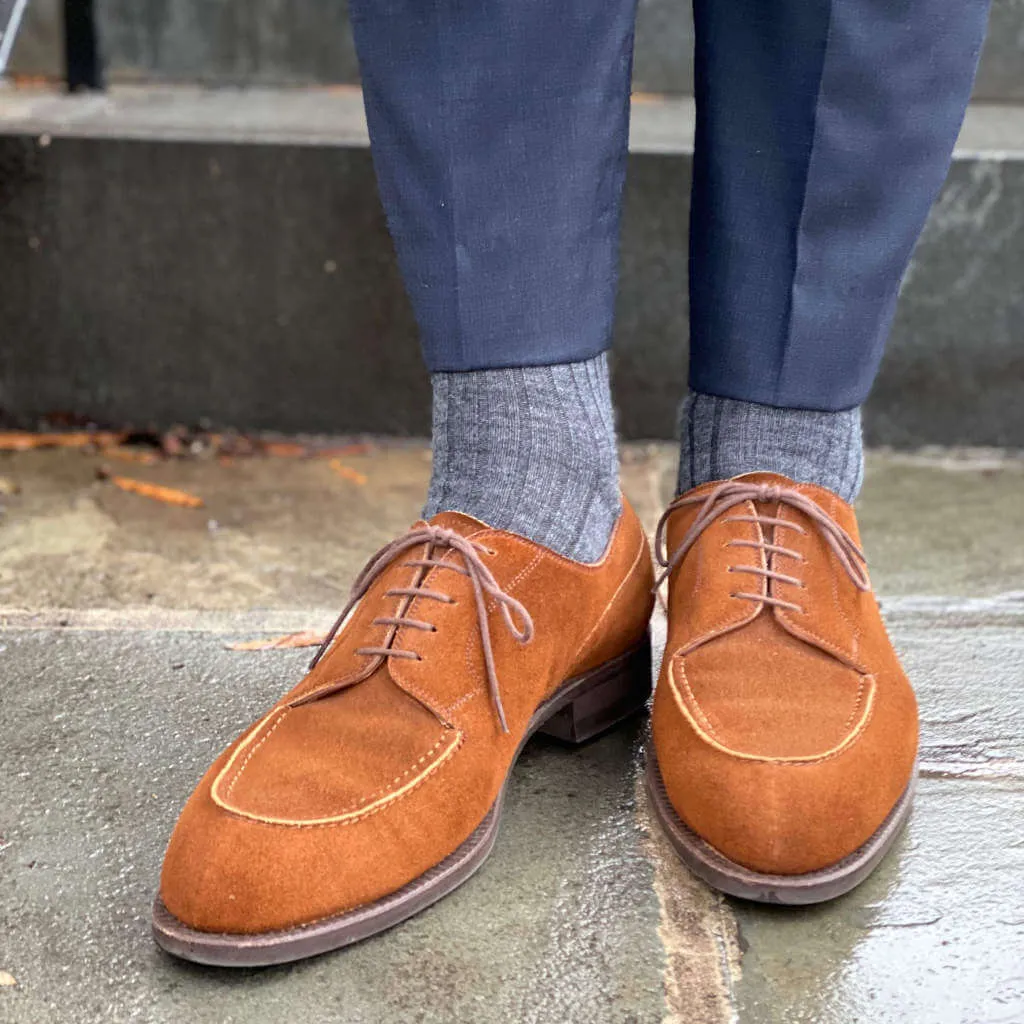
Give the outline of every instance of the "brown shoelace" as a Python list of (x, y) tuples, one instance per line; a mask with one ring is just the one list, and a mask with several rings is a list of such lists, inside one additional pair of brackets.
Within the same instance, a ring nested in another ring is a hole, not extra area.
[[(451, 604), (456, 600), (444, 592), (421, 586), (431, 568), (450, 570), (470, 578), (472, 585), (489, 692), (503, 731), (509, 732), (501, 699), (491, 639), (487, 598), (494, 600), (500, 609), (507, 629), (516, 640), (525, 644), (532, 639), (534, 628), (532, 618), (520, 602), (502, 590), (481, 556), (494, 552), (450, 529), (427, 525), (414, 529), (386, 545), (370, 558), (356, 578), (348, 601), (310, 663), (310, 670), (320, 661), (355, 605), (366, 593), (379, 575), (399, 556), (410, 549), (428, 544), (426, 557), (401, 562), (403, 566), (424, 569), (414, 586), (391, 588), (384, 592), (386, 597), (406, 597), (406, 602), (397, 615), (374, 618), (373, 624), (393, 627), (385, 644), (377, 647), (359, 647), (355, 653), (371, 657), (423, 660), (418, 653), (394, 647), (392, 643), (400, 627), (436, 633), (436, 626), (420, 619), (410, 618), (406, 615), (416, 597)], [(436, 549), (450, 549), (459, 553), (462, 563), (433, 557)]]
[[(864, 592), (871, 589), (864, 554), (852, 537), (816, 503), (794, 488), (776, 485), (726, 481), (706, 495), (682, 496), (671, 502), (659, 521), (655, 537), (655, 558), (663, 568), (656, 581), (656, 587), (670, 576), (706, 529), (725, 512), (745, 502), (786, 504), (803, 513), (812, 521), (856, 587)], [(676, 509), (701, 504), (697, 515), (683, 539), (669, 558), (665, 536), (668, 519)], [(767, 554), (792, 558), (800, 562), (805, 560), (798, 551), (766, 540), (762, 531), (760, 540), (730, 540), (726, 546), (753, 547)], [(798, 523), (780, 518), (756, 514), (731, 516), (724, 522), (750, 522), (779, 529), (793, 529), (806, 536), (807, 530)], [(802, 588), (806, 585), (798, 577), (779, 572), (774, 569), (751, 566), (730, 566), (728, 571), (753, 574), (766, 579), (789, 583)], [(805, 610), (799, 605), (770, 595), (735, 592), (730, 596), (785, 608), (801, 613)], [(765, 557), (765, 565), (773, 564)]]

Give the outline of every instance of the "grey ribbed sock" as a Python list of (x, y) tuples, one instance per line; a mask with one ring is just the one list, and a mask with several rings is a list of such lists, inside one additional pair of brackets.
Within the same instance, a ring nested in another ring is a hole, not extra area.
[(813, 483), (833, 491), (849, 503), (858, 495), (864, 473), (860, 407), (838, 412), (779, 408), (691, 392), (680, 406), (680, 429), (681, 445), (678, 484), (679, 493), (706, 482), (725, 479), (748, 472), (763, 471), (778, 473), (800, 482)]
[(435, 373), (431, 376), (433, 391), (433, 469), (424, 518), (443, 511), (463, 511), (497, 528), (513, 531), (577, 561), (593, 562), (602, 556), (620, 510), (617, 451), (606, 356), (602, 355), (586, 361), (548, 366)]

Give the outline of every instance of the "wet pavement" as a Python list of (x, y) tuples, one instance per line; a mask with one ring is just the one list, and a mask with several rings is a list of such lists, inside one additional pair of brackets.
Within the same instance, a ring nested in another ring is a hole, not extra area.
[[(548, 1020), (660, 1021), (661, 955), (655, 926), (659, 912), (641, 836), (636, 829), (633, 773), (640, 729), (633, 725), (574, 755), (553, 744), (533, 744), (520, 761), (495, 856), (471, 883), (408, 925), (345, 952), (291, 967), (236, 973), (181, 965), (154, 948), (148, 933), (148, 913), (164, 845), (183, 798), (207, 765), (211, 752), (248, 724), (301, 672), (309, 652), (244, 655), (224, 650), (224, 635), (212, 632), (45, 629), (9, 631), (0, 661), (9, 682), (13, 665), (23, 690), (5, 762), (4, 831), (1, 962), (19, 981), (17, 990), (1, 991), (0, 1018), (6, 1021), (277, 1021), (299, 1017), (313, 1021), (421, 1022)], [(59, 705), (46, 680), (61, 677)]]
[(895, 851), (863, 886), (832, 904), (789, 912), (747, 905), (734, 908), (746, 952), (735, 996), (739, 1021), (845, 1024), (852, 1021), (969, 1024), (1024, 1021), (1024, 658), (1024, 614), (1017, 627), (988, 626), (983, 618), (944, 623), (926, 615), (891, 621), (894, 638), (916, 687), (923, 712), (920, 784), (913, 816)]
[[(13, 1024), (84, 1021), (162, 1022), (548, 1022), (802, 1024), (1022, 1024), (1024, 1016), (1024, 462), (995, 452), (872, 457), (860, 509), (865, 538), (892, 634), (918, 690), (923, 712), (922, 782), (910, 828), (879, 871), (850, 896), (817, 908), (781, 911), (722, 899), (684, 872), (651, 820), (637, 783), (643, 724), (637, 722), (576, 751), (545, 741), (528, 745), (516, 770), (498, 846), (485, 868), (453, 896), (401, 927), (352, 949), (291, 967), (233, 973), (178, 964), (151, 945), (147, 917), (163, 845), (182, 801), (214, 753), (300, 674), (309, 652), (234, 653), (227, 642), (328, 624), (361, 560), (414, 518), (430, 464), (422, 445), (393, 443), (344, 459), (367, 483), (339, 477), (323, 460), (186, 461), (118, 470), (202, 495), (204, 510), (170, 509), (95, 480), (96, 457), (70, 451), (0, 456), (0, 479), (20, 493), (0, 498), (0, 954), (1, 1021)], [(671, 450), (656, 445), (631, 447), (625, 454), (625, 487), (650, 526), (671, 489)]]

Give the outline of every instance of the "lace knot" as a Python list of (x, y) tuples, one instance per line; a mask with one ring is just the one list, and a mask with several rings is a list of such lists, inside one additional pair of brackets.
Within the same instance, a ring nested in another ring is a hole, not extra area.
[(784, 489), (778, 485), (772, 484), (756, 484), (758, 491), (758, 495), (755, 500), (765, 503), (776, 503), (780, 501)]

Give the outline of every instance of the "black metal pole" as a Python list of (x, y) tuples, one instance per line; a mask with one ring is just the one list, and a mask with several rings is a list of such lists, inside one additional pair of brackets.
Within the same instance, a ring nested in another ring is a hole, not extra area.
[(81, 89), (100, 90), (104, 88), (102, 63), (100, 58), (93, 0), (64, 0), (65, 59), (67, 89), (71, 92)]

